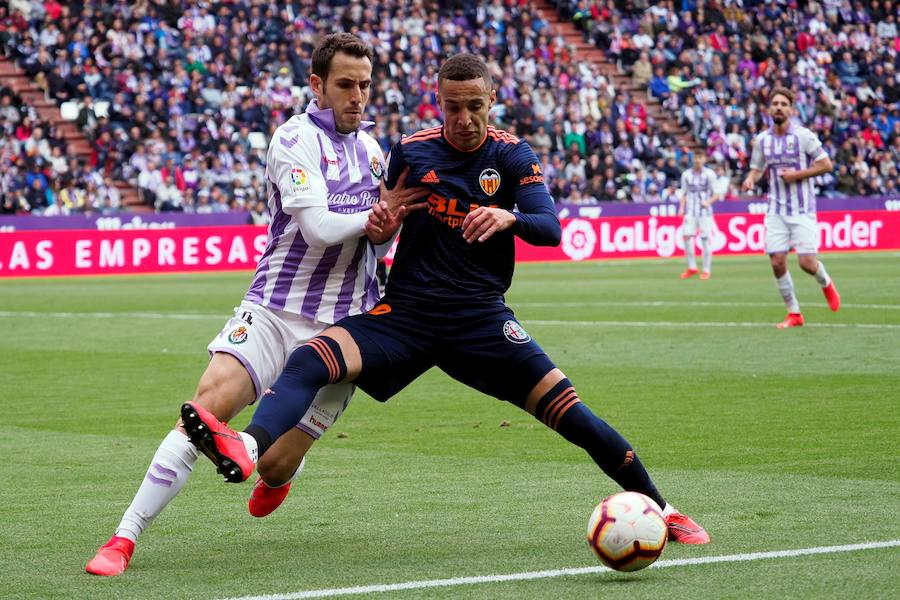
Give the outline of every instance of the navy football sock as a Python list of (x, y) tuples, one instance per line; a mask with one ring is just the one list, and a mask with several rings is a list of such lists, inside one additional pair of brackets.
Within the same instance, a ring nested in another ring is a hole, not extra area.
[(326, 385), (340, 381), (346, 376), (346, 366), (338, 343), (327, 337), (318, 337), (296, 349), (289, 358), (281, 375), (262, 398), (250, 424), (244, 431), (257, 440), (259, 457), (283, 434), (295, 426), (302, 418), (311, 405), (320, 388)]
[(592, 413), (590, 409), (581, 402), (569, 380), (564, 378), (539, 401), (535, 410), (535, 416), (562, 435), (566, 440), (585, 449), (599, 467), (625, 490), (643, 493), (653, 499), (661, 508), (665, 508), (665, 501), (660, 494), (646, 470), (629, 444), (615, 429)]

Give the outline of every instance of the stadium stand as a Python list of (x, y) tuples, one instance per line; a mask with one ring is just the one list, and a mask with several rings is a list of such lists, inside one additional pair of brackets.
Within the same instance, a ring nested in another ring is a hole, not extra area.
[[(825, 194), (893, 194), (900, 151), (900, 116), (894, 57), (900, 49), (894, 2), (849, 3), (832, 0), (804, 3), (802, 9), (790, 1), (553, 1), (493, 0), (489, 3), (384, 0), (371, 4), (349, 1), (239, 2), (191, 3), (174, 0), (60, 3), (55, 1), (15, 0), (0, 8), (0, 47), (9, 61), (0, 63), (0, 72), (16, 81), (0, 97), (0, 113), (29, 120), (30, 131), (42, 122), (41, 134), (28, 133), (7, 118), (2, 123), (4, 173), (0, 180), (3, 207), (54, 214), (82, 210), (115, 210), (115, 203), (103, 201), (104, 188), (118, 190), (123, 206), (206, 213), (252, 208), (265, 197), (263, 160), (268, 137), (277, 125), (304, 107), (311, 95), (307, 87), (310, 49), (319, 35), (336, 30), (353, 31), (376, 47), (373, 91), (368, 111), (385, 150), (401, 136), (441, 122), (435, 96), (437, 70), (443, 55), (469, 50), (485, 55), (497, 80), (498, 102), (492, 115), (497, 125), (529, 140), (541, 157), (548, 185), (558, 201), (580, 203), (614, 200), (636, 202), (672, 199), (680, 172), (690, 164), (690, 155), (703, 141), (723, 179), (746, 170), (751, 136), (767, 124), (761, 109), (769, 85), (786, 82), (798, 92), (799, 117), (821, 136), (839, 168), (819, 182)], [(50, 205), (23, 204), (39, 171), (48, 185)], [(78, 161), (65, 176), (53, 172), (52, 148)], [(50, 156), (28, 154), (33, 135), (49, 136)], [(749, 23), (767, 34), (747, 37)], [(55, 202), (64, 193), (76, 201)]]
[(820, 177), (817, 185), (825, 196), (895, 194), (900, 144), (900, 87), (896, 73), (899, 44), (897, 24), (900, 8), (894, 1), (851, 2), (846, 0), (799, 2), (792, 0), (683, 0), (614, 2), (610, 1), (575, 2), (562, 0), (555, 3), (559, 16), (577, 26), (617, 67), (620, 73), (630, 75), (635, 89), (645, 89), (691, 132), (695, 140), (705, 142), (711, 159), (733, 173), (746, 171), (752, 136), (769, 124), (764, 111), (767, 89), (783, 84), (795, 91), (800, 121), (819, 135), (838, 168), (834, 173)]

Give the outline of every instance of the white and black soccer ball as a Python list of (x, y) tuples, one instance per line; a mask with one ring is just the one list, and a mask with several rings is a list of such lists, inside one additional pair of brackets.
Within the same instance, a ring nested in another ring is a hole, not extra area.
[(622, 492), (607, 497), (595, 508), (589, 520), (587, 532), (588, 543), (604, 565), (619, 571), (636, 571), (651, 565), (660, 555), (665, 547), (668, 534), (667, 525), (661, 509), (651, 498), (636, 492)]

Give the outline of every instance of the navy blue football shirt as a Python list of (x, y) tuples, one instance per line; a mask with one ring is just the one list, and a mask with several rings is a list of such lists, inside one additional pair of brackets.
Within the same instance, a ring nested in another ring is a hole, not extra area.
[[(424, 186), (431, 191), (425, 210), (412, 213), (405, 219), (386, 290), (387, 297), (418, 303), (464, 305), (474, 302), (500, 302), (511, 282), (515, 261), (514, 240), (515, 235), (534, 245), (558, 245), (562, 233), (551, 196), (546, 188), (538, 159), (528, 143), (489, 125), (484, 141), (473, 151), (460, 151), (444, 137), (442, 127), (422, 130), (395, 144), (390, 153), (386, 185), (392, 189), (400, 174), (408, 166), (407, 187)], [(493, 236), (484, 242), (465, 242), (461, 227), (466, 215), (480, 206), (498, 207), (512, 212), (517, 219), (514, 226)]]

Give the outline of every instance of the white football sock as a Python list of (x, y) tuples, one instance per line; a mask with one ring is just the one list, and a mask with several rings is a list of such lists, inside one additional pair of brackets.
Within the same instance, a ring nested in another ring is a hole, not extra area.
[(247, 452), (254, 464), (258, 463), (258, 444), (255, 438), (248, 434), (244, 432), (238, 432), (243, 441)]
[(663, 507), (662, 512), (663, 516), (666, 517), (670, 515), (671, 514), (678, 512), (677, 509), (667, 502), (666, 503), (665, 507)]
[(799, 313), (800, 311), (799, 303), (795, 294), (791, 273), (787, 272), (781, 277), (776, 279), (777, 286), (788, 309), (789, 313)]
[(709, 238), (703, 237), (701, 240), (702, 257), (703, 271), (708, 273), (711, 269), (712, 250)]
[(142, 532), (180, 491), (190, 474), (199, 455), (198, 450), (181, 431), (172, 430), (161, 443), (153, 458), (149, 469), (131, 504), (125, 512), (115, 534), (135, 541)]
[(687, 265), (689, 269), (696, 269), (696, 263), (694, 243), (694, 239), (691, 237), (689, 238), (684, 238), (684, 244), (685, 254), (687, 261)]
[(827, 272), (823, 263), (820, 260), (818, 263), (818, 268), (814, 276), (819, 284), (824, 288), (828, 286), (831, 282), (831, 279)]

